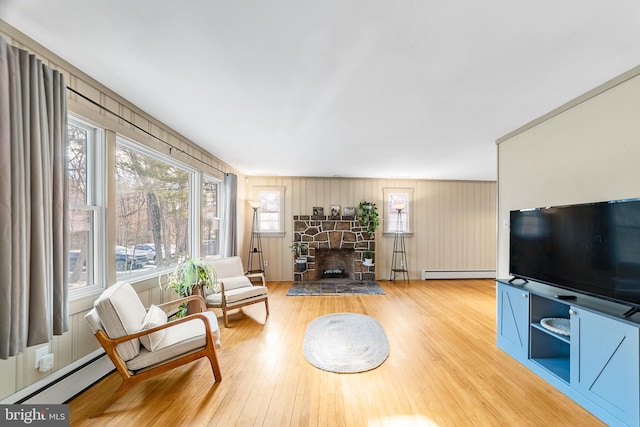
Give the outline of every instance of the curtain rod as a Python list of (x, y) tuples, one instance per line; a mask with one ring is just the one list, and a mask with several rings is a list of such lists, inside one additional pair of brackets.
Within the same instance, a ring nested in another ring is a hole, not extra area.
[(67, 89), (77, 95), (94, 105), (124, 121), (138, 130), (159, 141), (169, 147), (169, 154), (171, 155), (174, 150), (179, 152), (221, 173), (225, 174), (226, 172), (190, 154), (153, 134), (115, 112), (93, 100), (87, 96), (68, 86)]

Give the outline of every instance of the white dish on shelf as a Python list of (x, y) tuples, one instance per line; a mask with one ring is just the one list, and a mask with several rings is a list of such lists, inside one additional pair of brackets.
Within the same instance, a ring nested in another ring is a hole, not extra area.
[(570, 336), (570, 319), (566, 318), (543, 318), (540, 322), (542, 327), (555, 333), (567, 336)]

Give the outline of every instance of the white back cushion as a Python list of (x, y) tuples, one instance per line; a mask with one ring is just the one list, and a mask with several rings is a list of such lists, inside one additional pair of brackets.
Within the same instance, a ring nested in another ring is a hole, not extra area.
[(244, 287), (252, 285), (251, 281), (245, 276), (241, 258), (237, 256), (212, 260), (211, 264), (215, 269), (218, 281), (223, 282), (225, 287), (225, 291)]
[(233, 277), (244, 276), (244, 271), (241, 258), (239, 256), (229, 257), (230, 258), (216, 259), (211, 261), (211, 265), (215, 268), (218, 279), (221, 280), (225, 278), (229, 278)]
[[(122, 336), (140, 331), (141, 326), (146, 315), (146, 311), (136, 292), (128, 282), (119, 282), (104, 291), (100, 297), (95, 301), (94, 306), (100, 318), (106, 334), (111, 338), (118, 338)], [(117, 345), (117, 350), (121, 357), (126, 361), (138, 355), (140, 348), (140, 342), (138, 338)]]
[[(168, 323), (167, 322), (167, 315), (159, 306), (151, 305), (144, 319), (140, 329), (143, 330), (148, 329)], [(164, 338), (166, 330), (165, 329), (146, 335), (142, 336), (139, 338), (142, 345), (149, 351), (155, 351), (162, 339)]]

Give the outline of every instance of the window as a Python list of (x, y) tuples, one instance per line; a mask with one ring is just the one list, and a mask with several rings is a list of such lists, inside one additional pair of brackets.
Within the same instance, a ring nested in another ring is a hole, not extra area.
[(88, 123), (70, 116), (67, 127), (68, 137), (67, 154), (69, 205), (69, 271), (68, 284), (71, 298), (102, 288), (104, 273), (104, 248), (97, 243), (104, 241), (104, 193), (102, 189), (104, 185), (104, 140), (103, 131)]
[[(186, 256), (216, 257), (220, 255), (221, 239), (220, 181), (166, 156), (121, 137), (116, 137), (115, 158), (115, 203), (112, 209), (106, 210), (107, 178), (104, 131), (88, 123), (70, 116), (68, 122), (68, 142), (67, 151), (70, 229), (69, 274), (68, 282), (71, 298), (101, 289), (106, 281), (107, 271), (115, 271), (117, 280), (142, 280), (162, 273)], [(107, 233), (115, 235), (115, 248), (107, 248), (104, 243)], [(106, 229), (112, 222), (107, 220), (107, 215), (115, 216), (115, 229)], [(114, 256), (113, 266), (106, 263), (109, 252)]]
[(213, 179), (205, 176), (202, 181), (201, 212), (201, 240), (200, 253), (203, 258), (213, 258), (220, 256), (220, 221), (221, 223), (220, 212), (219, 181)]
[(258, 219), (257, 230), (261, 233), (284, 233), (284, 187), (256, 187), (254, 191), (255, 193), (255, 200), (259, 201), (260, 205), (258, 212)]
[(412, 233), (412, 228), (413, 189), (407, 188), (383, 188), (384, 206), (384, 233), (393, 233), (401, 231), (405, 233)]
[(116, 277), (128, 279), (153, 274), (168, 267), (177, 260), (190, 254), (191, 221), (190, 212), (190, 191), (194, 172), (173, 160), (118, 137), (116, 152), (116, 240)]

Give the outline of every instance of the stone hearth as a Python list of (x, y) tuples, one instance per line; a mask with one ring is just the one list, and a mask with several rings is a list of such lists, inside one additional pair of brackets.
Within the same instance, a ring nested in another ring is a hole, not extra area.
[(314, 216), (296, 215), (294, 219), (294, 241), (299, 241), (307, 243), (308, 247), (302, 251), (302, 255), (307, 257), (306, 271), (297, 271), (294, 265), (294, 281), (334, 280), (339, 279), (366, 281), (375, 280), (375, 273), (374, 266), (367, 266), (363, 265), (365, 251), (373, 252), (375, 261), (375, 244), (374, 235), (367, 232), (365, 227), (353, 217), (335, 216)]

